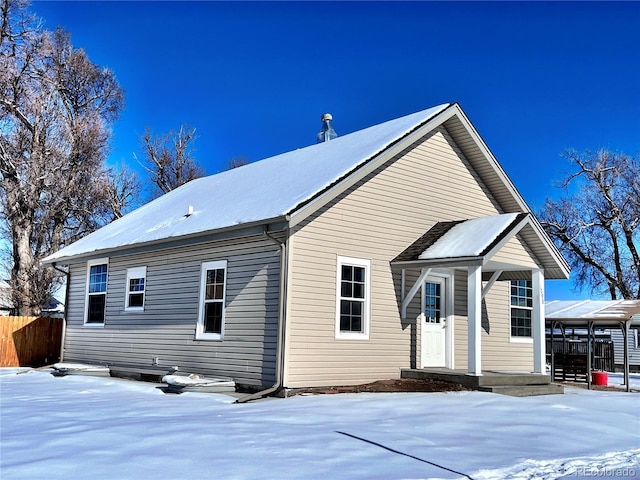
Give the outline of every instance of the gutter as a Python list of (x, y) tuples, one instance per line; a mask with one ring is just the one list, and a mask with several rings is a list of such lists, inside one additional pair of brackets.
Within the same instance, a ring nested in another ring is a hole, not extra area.
[(54, 269), (62, 273), (66, 276), (65, 298), (64, 307), (64, 312), (62, 326), (62, 331), (60, 351), (60, 362), (63, 362), (64, 358), (64, 352), (66, 333), (67, 316), (68, 308), (68, 303), (70, 288), (70, 270), (64, 270), (58, 267), (55, 262), (52, 265)]
[[(140, 249), (145, 250), (155, 247), (164, 248), (167, 246), (171, 246), (173, 242), (182, 242), (186, 240), (193, 240), (193, 244), (203, 243), (211, 241), (213, 237), (223, 239), (230, 238), (236, 235), (241, 236), (247, 235), (243, 230), (255, 229), (253, 234), (260, 234), (260, 228), (267, 224), (282, 223), (289, 223), (289, 215), (282, 215), (280, 216), (223, 227), (175, 236), (164, 237), (159, 239), (137, 242), (90, 250), (68, 255), (57, 256), (58, 254), (78, 242), (85, 240), (87, 236), (70, 245), (59, 250), (55, 253), (48, 256), (40, 261), (44, 264), (52, 264), (70, 262), (81, 262), (91, 258), (108, 255), (115, 251), (122, 255), (125, 252), (134, 253)], [(113, 224), (113, 222), (103, 227), (105, 228)]]
[(280, 285), (278, 326), (277, 339), (275, 381), (271, 387), (252, 394), (247, 395), (237, 399), (234, 403), (242, 403), (261, 398), (278, 391), (282, 389), (284, 369), (284, 353), (286, 314), (287, 290), (288, 256), (289, 226), (287, 227), (286, 234), (286, 239), (283, 243), (271, 235), (268, 231), (266, 224), (262, 234), (280, 247), (281, 251)]

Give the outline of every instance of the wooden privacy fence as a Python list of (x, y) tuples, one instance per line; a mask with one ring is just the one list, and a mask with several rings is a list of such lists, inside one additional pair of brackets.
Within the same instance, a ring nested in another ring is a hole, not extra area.
[(62, 337), (63, 320), (59, 318), (12, 316), (0, 316), (0, 331), (1, 335), (0, 352), (0, 367), (33, 366), (39, 366), (51, 364), (59, 360)]

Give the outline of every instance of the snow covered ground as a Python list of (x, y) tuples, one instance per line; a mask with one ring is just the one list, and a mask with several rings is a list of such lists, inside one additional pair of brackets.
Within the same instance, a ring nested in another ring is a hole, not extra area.
[[(125, 479), (138, 480), (167, 478), (210, 479), (475, 479), (640, 478), (640, 394), (617, 391), (590, 391), (573, 387), (563, 395), (517, 398), (478, 392), (433, 393), (374, 393), (304, 396), (233, 405), (234, 398), (221, 394), (164, 394), (156, 385), (109, 378), (72, 376), (54, 377), (44, 370), (18, 374), (15, 369), (0, 369), (0, 476), (3, 480), (26, 479)], [(632, 387), (640, 387), (640, 377), (634, 376)]]

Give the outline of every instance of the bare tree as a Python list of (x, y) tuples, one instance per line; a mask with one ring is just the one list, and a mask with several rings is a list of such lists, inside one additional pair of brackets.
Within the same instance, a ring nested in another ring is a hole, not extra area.
[(196, 138), (196, 129), (183, 125), (178, 132), (171, 132), (162, 136), (155, 136), (151, 130), (147, 129), (141, 137), (141, 141), (144, 152), (144, 157), (142, 161), (136, 159), (147, 172), (154, 187), (152, 194), (154, 198), (170, 191), (194, 179), (204, 176), (206, 172), (196, 161), (193, 155), (193, 143)]
[(246, 165), (250, 162), (249, 161), (246, 156), (241, 155), (239, 156), (233, 157), (228, 163), (228, 168), (229, 170), (241, 167)]
[(138, 204), (141, 187), (136, 173), (125, 166), (120, 166), (118, 169), (110, 168), (104, 171), (103, 178), (107, 204), (106, 212), (107, 216), (104, 220), (104, 223), (109, 223), (114, 220), (123, 216), (128, 208)]
[(594, 294), (608, 294), (611, 298), (640, 299), (640, 256), (638, 250), (638, 225), (640, 221), (640, 155), (633, 156), (603, 150), (596, 152), (578, 152), (571, 150), (562, 155), (572, 163), (573, 171), (562, 180), (559, 186), (565, 190), (565, 196), (558, 200), (547, 199), (539, 214), (542, 225), (571, 264), (575, 278), (577, 288), (589, 287)]
[(112, 72), (93, 64), (83, 50), (73, 48), (69, 34), (59, 29), (54, 32), (43, 31), (38, 22), (26, 12), (25, 3), (20, 0), (0, 0), (0, 170), (1, 176), (0, 201), (11, 248), (11, 281), (14, 305), (20, 315), (35, 314), (51, 294), (56, 285), (56, 271), (40, 266), (41, 258), (91, 232), (121, 214), (130, 199), (132, 184), (118, 183), (118, 177), (104, 166), (110, 138), (110, 125), (117, 117), (123, 105), (124, 95)]

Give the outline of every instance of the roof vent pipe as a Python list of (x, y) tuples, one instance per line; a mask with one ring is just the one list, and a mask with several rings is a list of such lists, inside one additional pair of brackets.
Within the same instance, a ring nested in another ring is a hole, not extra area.
[(338, 136), (333, 128), (331, 124), (332, 119), (332, 115), (330, 113), (326, 113), (321, 116), (321, 120), (323, 124), (321, 129), (317, 136), (317, 143), (321, 143), (329, 141), (337, 137)]

